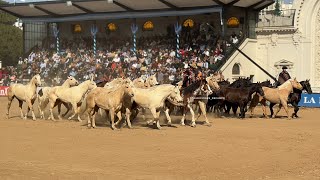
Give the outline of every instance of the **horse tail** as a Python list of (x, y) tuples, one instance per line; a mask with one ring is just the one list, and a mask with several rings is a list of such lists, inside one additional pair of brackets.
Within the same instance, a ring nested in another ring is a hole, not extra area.
[(82, 116), (85, 112), (87, 108), (86, 109), (87, 103), (87, 97), (89, 96), (85, 96), (82, 102), (80, 107), (79, 116)]
[(13, 91), (12, 90), (12, 86), (10, 86), (7, 91), (7, 95), (9, 100), (13, 100), (12, 99), (14, 95)]

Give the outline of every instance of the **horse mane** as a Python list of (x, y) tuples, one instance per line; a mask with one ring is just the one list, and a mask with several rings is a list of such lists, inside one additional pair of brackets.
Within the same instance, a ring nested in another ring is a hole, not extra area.
[[(284, 89), (290, 84), (292, 86), (291, 83), (292, 80), (293, 82), (293, 79), (288, 79), (288, 80), (284, 82), (284, 83), (277, 87), (280, 89)], [(293, 88), (294, 87), (292, 87), (292, 88)]]
[(184, 87), (183, 94), (185, 94), (192, 93), (199, 88), (202, 82), (203, 81), (197, 81), (193, 83), (192, 84), (185, 88)]

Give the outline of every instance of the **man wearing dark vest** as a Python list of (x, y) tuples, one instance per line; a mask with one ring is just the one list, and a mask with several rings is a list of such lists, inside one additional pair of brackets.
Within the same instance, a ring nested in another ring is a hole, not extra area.
[(287, 80), (291, 79), (291, 77), (287, 71), (285, 70), (288, 69), (286, 66), (283, 66), (282, 69), (283, 71), (279, 74), (278, 81), (278, 85), (280, 85), (287, 81)]

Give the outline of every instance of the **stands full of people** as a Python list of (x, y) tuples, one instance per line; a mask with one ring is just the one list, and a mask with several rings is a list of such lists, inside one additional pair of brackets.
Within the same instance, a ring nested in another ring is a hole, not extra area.
[[(137, 38), (137, 52), (132, 51), (132, 44), (129, 38), (121, 38), (98, 39), (98, 49), (95, 56), (92, 49), (92, 39), (88, 38), (76, 37), (72, 39), (62, 39), (61, 44), (62, 44), (61, 51), (59, 54), (54, 51), (54, 41), (48, 41), (48, 48), (42, 47), (34, 48), (27, 58), (23, 59), (21, 58), (15, 67), (12, 66), (0, 69), (0, 77), (2, 85), (8, 85), (12, 82), (20, 81), (24, 79), (29, 79), (34, 75), (39, 73), (49, 87), (59, 84), (69, 76), (73, 76), (80, 81), (88, 80), (91, 73), (95, 74), (97, 81), (109, 81), (114, 78), (119, 77), (129, 77), (133, 79), (141, 76), (146, 78), (149, 75), (156, 73), (160, 83), (168, 83), (182, 79), (184, 70), (190, 66), (199, 68), (204, 73), (209, 73), (211, 67), (224, 58), (223, 41), (216, 35), (209, 36), (199, 30), (194, 30), (191, 32), (183, 33), (181, 37), (181, 45), (179, 50), (180, 58), (176, 57), (175, 40), (172, 34), (143, 37)], [(231, 37), (234, 44), (239, 42), (237, 36), (234, 32)]]

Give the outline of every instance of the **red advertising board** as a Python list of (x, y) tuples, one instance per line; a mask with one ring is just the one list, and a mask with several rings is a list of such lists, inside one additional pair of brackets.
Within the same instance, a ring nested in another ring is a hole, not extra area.
[(9, 87), (7, 86), (0, 86), (0, 97), (7, 96), (7, 91)]

